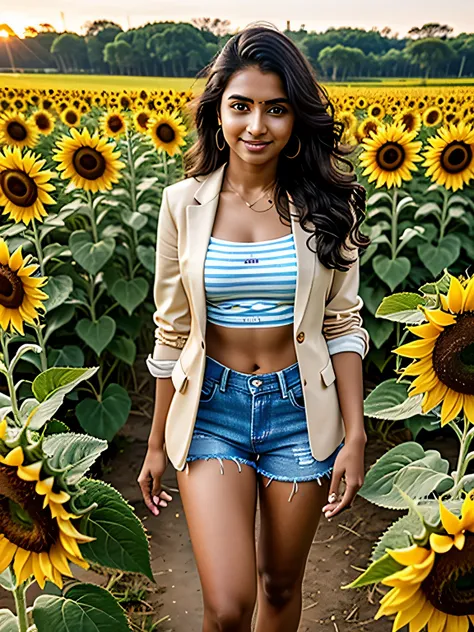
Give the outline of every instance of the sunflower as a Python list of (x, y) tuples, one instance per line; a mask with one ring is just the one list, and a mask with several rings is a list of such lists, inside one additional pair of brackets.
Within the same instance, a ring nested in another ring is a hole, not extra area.
[(60, 176), (64, 179), (70, 179), (74, 186), (93, 193), (100, 191), (110, 190), (114, 184), (118, 182), (120, 177), (119, 171), (125, 167), (124, 163), (119, 160), (121, 153), (113, 150), (117, 147), (114, 142), (95, 133), (91, 135), (86, 127), (80, 132), (72, 127), (70, 131), (71, 136), (65, 135), (57, 144), (58, 150), (54, 151), (53, 159), (59, 163), (57, 170), (63, 172)]
[(48, 170), (41, 170), (47, 161), (28, 149), (23, 157), (20, 148), (5, 147), (0, 154), (0, 207), (4, 207), (3, 214), (9, 214), (9, 218), (17, 223), (22, 222), (28, 226), (33, 219), (40, 221), (47, 213), (43, 204), (54, 204), (55, 200), (48, 193), (55, 190), (55, 186), (49, 182), (53, 176), (53, 172)]
[(355, 103), (356, 108), (361, 109), (366, 109), (368, 105), (368, 102), (366, 98), (364, 97), (358, 97), (356, 100), (356, 105)]
[(22, 114), (10, 114), (6, 113), (0, 116), (0, 144), (12, 145), (21, 148), (26, 147), (33, 148), (37, 143), (39, 138), (39, 134), (34, 124), (26, 119)]
[(45, 110), (40, 110), (36, 112), (31, 116), (31, 121), (35, 124), (37, 129), (40, 134), (47, 135), (51, 134), (54, 129), (55, 123), (55, 119), (49, 111)]
[(439, 124), (443, 121), (443, 115), (442, 111), (439, 107), (435, 106), (430, 106), (424, 110), (422, 116), (423, 124), (427, 127), (433, 127)]
[(135, 128), (138, 132), (142, 132), (146, 133), (148, 128), (148, 123), (150, 119), (151, 115), (151, 111), (147, 109), (139, 109), (134, 113), (133, 117), (133, 121)]
[(163, 112), (157, 114), (154, 118), (150, 120), (148, 127), (148, 132), (156, 148), (160, 151), (165, 151), (168, 155), (173, 156), (179, 149), (179, 147), (186, 144), (185, 138), (186, 128), (182, 121), (181, 117), (175, 114), (171, 114), (167, 112)]
[(382, 583), (393, 588), (380, 600), (380, 608), (374, 617), (375, 621), (382, 616), (396, 614), (392, 629), (395, 632), (404, 626), (409, 625), (410, 630), (422, 630), (426, 625), (429, 632), (467, 632), (474, 620), (472, 590), (472, 581), (474, 544), (474, 493), (472, 490), (464, 499), (460, 518), (447, 509), (439, 498), (441, 522), (448, 535), (431, 533), (429, 539), (429, 549), (415, 544), (403, 549), (386, 549), (387, 553), (397, 562), (406, 567), (380, 580)]
[(23, 323), (34, 324), (39, 315), (37, 309), (44, 309), (42, 302), (49, 296), (39, 289), (46, 283), (48, 278), (33, 276), (39, 266), (29, 264), (31, 254), (23, 258), (21, 251), (21, 245), (11, 256), (5, 240), (0, 239), (0, 327), (6, 332), (9, 326), (12, 332), (15, 330), (24, 336)]
[(422, 125), (422, 117), (420, 113), (415, 110), (406, 110), (401, 112), (400, 112), (394, 116), (394, 122), (403, 125), (407, 131), (411, 132), (414, 131), (418, 132)]
[(65, 507), (71, 498), (70, 494), (59, 487), (58, 483), (42, 460), (25, 463), (25, 454), (21, 446), (17, 446), (4, 457), (0, 456), (0, 530), (0, 574), (12, 563), (18, 586), (32, 575), (43, 589), (47, 579), (62, 588), (63, 584), (62, 575), (72, 577), (69, 561), (87, 569), (90, 565), (84, 560), (78, 545), (95, 539), (80, 533), (71, 520), (79, 518)]
[(372, 103), (368, 108), (367, 113), (368, 111), (368, 116), (380, 119), (381, 120), (384, 118), (385, 114), (385, 110), (384, 106), (380, 103)]
[(79, 126), (81, 119), (81, 112), (77, 109), (73, 107), (69, 106), (63, 109), (60, 115), (61, 120), (65, 123), (70, 127), (75, 127)]
[(409, 331), (420, 337), (420, 340), (412, 341), (397, 348), (393, 352), (402, 356), (418, 360), (407, 367), (401, 375), (418, 376), (409, 387), (409, 396), (424, 393), (422, 404), (422, 412), (427, 413), (442, 402), (441, 419), (442, 426), (453, 420), (463, 410), (469, 422), (474, 423), (474, 386), (472, 353), (471, 349), (474, 342), (474, 276), (462, 283), (456, 277), (452, 277), (447, 295), (440, 294), (441, 309), (428, 309), (420, 305), (419, 309), (423, 312), (428, 322), (417, 326), (408, 327)]
[(125, 133), (126, 129), (126, 122), (124, 117), (122, 113), (117, 109), (113, 109), (106, 112), (101, 118), (100, 123), (100, 127), (102, 131), (106, 136), (113, 137), (117, 137)]
[(375, 133), (383, 125), (380, 120), (374, 117), (365, 117), (358, 126), (356, 134), (359, 140), (362, 141), (365, 137), (369, 136), (370, 132), (374, 131)]
[(441, 127), (436, 136), (427, 139), (431, 147), (424, 152), (425, 161), (422, 165), (428, 167), (426, 174), (436, 183), (454, 191), (461, 189), (474, 177), (474, 130), (462, 120), (457, 126), (452, 124)]
[(419, 153), (422, 145), (421, 141), (414, 141), (416, 131), (408, 132), (401, 125), (383, 125), (375, 133), (371, 132), (367, 138), (361, 144), (364, 150), (360, 155), (360, 163), (365, 169), (363, 175), (369, 174), (368, 182), (376, 181), (376, 188), (383, 186), (390, 188), (395, 185), (400, 187), (403, 180), (408, 181), (412, 179), (411, 171), (419, 170), (414, 163), (423, 160)]

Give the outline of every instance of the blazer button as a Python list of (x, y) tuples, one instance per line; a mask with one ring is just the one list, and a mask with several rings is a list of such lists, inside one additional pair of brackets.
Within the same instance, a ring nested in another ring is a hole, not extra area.
[(304, 386), (308, 385), (307, 384), (307, 382), (305, 378), (303, 381)]
[(300, 332), (297, 337), (297, 341), (300, 343), (304, 341), (305, 337), (305, 336), (304, 332)]
[(201, 345), (204, 350), (204, 343), (205, 342), (201, 341)]

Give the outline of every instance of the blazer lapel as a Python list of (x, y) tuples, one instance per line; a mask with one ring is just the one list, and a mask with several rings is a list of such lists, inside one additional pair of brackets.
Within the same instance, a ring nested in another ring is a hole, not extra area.
[[(186, 205), (186, 236), (187, 234), (185, 257), (188, 267), (188, 277), (191, 291), (189, 298), (192, 302), (203, 339), (206, 331), (206, 303), (204, 281), (204, 267), (207, 250), (217, 210), (225, 170), (226, 162), (206, 177), (194, 194), (197, 204)], [(296, 288), (294, 316), (294, 330), (297, 331), (303, 317), (309, 298), (316, 270), (316, 255), (307, 248), (306, 241), (310, 235), (302, 229), (297, 219), (292, 216), (296, 213), (293, 203), (289, 200), (292, 230), (294, 238), (298, 269)]]

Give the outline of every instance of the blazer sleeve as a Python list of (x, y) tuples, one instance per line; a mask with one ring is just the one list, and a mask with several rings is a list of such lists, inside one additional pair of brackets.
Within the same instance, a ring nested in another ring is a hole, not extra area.
[(163, 191), (162, 200), (159, 215), (157, 232), (156, 261), (154, 289), (154, 298), (156, 309), (153, 315), (153, 320), (156, 325), (155, 336), (155, 344), (152, 358), (154, 366), (160, 366), (157, 362), (164, 361), (161, 366), (168, 368), (171, 360), (177, 360), (189, 335), (191, 318), (188, 300), (181, 279), (178, 251), (178, 234), (177, 227), (170, 211), (166, 186)]
[(328, 341), (350, 334), (358, 336), (363, 344), (362, 358), (366, 357), (369, 347), (369, 332), (364, 328), (360, 311), (364, 303), (359, 295), (360, 263), (358, 256), (347, 271), (340, 271), (334, 268), (331, 286), (326, 301), (323, 322), (323, 334)]

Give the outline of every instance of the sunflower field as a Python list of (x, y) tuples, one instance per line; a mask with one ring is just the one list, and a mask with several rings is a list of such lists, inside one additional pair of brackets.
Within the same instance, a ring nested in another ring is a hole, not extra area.
[[(0, 399), (0, 585), (14, 593), (18, 613), (0, 610), (0, 627), (12, 622), (22, 632), (33, 628), (49, 632), (66, 599), (84, 605), (101, 602), (90, 630), (111, 616), (118, 630), (129, 629), (125, 614), (104, 588), (71, 582), (71, 566), (96, 564), (151, 576), (145, 531), (129, 506), (116, 490), (86, 475), (128, 418), (134, 401), (139, 401), (144, 387), (136, 368), (153, 344), (153, 287), (157, 222), (163, 188), (183, 176), (182, 153), (195, 139), (187, 104), (192, 98), (191, 91), (110, 91), (0, 88), (0, 372), (3, 377)], [(474, 254), (474, 88), (451, 86), (447, 88), (328, 88), (344, 143), (352, 147), (354, 167), (367, 192), (367, 215), (362, 229), (372, 240), (361, 258), (361, 295), (364, 301), (364, 320), (373, 341), (365, 366), (370, 391), (364, 405), (370, 431), (385, 439), (393, 428), (402, 426), (413, 438), (389, 450), (370, 470), (359, 495), (382, 507), (408, 511), (380, 537), (367, 570), (346, 589), (380, 581), (393, 589), (384, 597), (378, 617), (395, 615), (394, 632), (409, 624), (411, 632), (467, 632), (474, 621), (474, 584), (468, 600), (464, 591), (474, 568), (469, 553), (474, 543), (474, 477), (466, 471), (474, 453), (469, 452), (474, 420), (473, 346), (474, 278), (470, 272)], [(434, 450), (425, 450), (416, 440), (419, 431), (452, 428), (461, 443), (457, 471), (448, 473), (448, 461)], [(31, 611), (25, 610), (25, 589), (33, 582), (55, 584), (62, 594), (40, 596)], [(136, 534), (134, 551), (124, 535), (127, 528)], [(402, 358), (410, 358), (413, 363), (402, 369)], [(419, 339), (406, 342), (411, 333)]]

